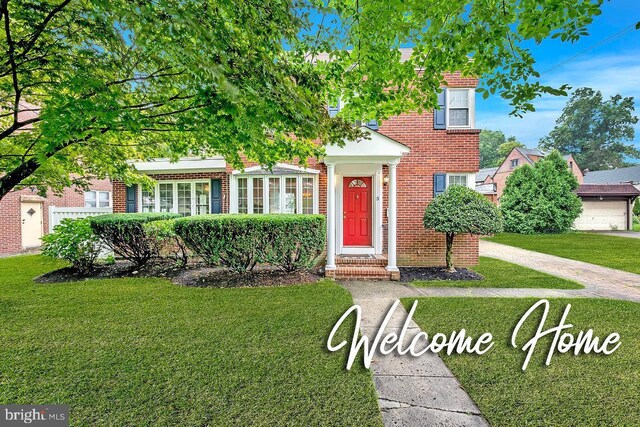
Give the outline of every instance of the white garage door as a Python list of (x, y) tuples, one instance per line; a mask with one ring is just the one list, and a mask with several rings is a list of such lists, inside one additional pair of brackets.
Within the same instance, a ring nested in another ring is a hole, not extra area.
[(575, 221), (575, 228), (579, 230), (613, 230), (611, 229), (625, 230), (627, 225), (627, 201), (583, 201), (583, 212), (579, 218)]

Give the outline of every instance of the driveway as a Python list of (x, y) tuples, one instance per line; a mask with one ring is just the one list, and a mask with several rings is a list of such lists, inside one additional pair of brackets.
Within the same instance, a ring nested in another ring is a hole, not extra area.
[(555, 290), (563, 296), (571, 296), (566, 294), (573, 294), (572, 296), (596, 297), (629, 300), (640, 303), (640, 275), (574, 260), (563, 258), (488, 241), (480, 240), (480, 255), (492, 257), (564, 278), (577, 281), (585, 286), (585, 290), (567, 291)]
[(607, 231), (603, 232), (598, 232), (597, 234), (609, 235), (610, 236), (620, 237), (633, 238), (640, 239), (640, 232), (632, 231)]

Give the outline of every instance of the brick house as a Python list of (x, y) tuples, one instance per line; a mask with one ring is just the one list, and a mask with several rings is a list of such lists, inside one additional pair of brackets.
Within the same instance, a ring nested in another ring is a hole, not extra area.
[[(532, 165), (539, 160), (545, 157), (545, 153), (537, 149), (530, 149), (522, 147), (514, 147), (499, 167), (481, 169), (476, 176), (476, 189), (480, 192), (484, 194), (497, 204), (504, 190), (508, 176), (518, 167), (527, 164)], [(565, 155), (564, 158), (567, 162), (568, 166), (581, 185), (584, 180), (584, 175), (575, 161), (572, 155)]]
[(60, 197), (50, 193), (45, 197), (38, 196), (34, 190), (28, 188), (8, 193), (0, 202), (0, 255), (17, 254), (40, 246), (40, 238), (49, 231), (49, 213), (52, 206), (59, 207), (111, 207), (112, 199), (112, 187), (110, 179), (92, 180), (90, 190), (86, 192), (76, 188), (66, 188)]
[[(440, 109), (431, 112), (402, 114), (380, 123), (372, 122), (363, 128), (371, 135), (369, 140), (348, 141), (344, 147), (328, 146), (322, 159), (311, 159), (305, 167), (289, 164), (278, 164), (271, 172), (253, 164), (246, 164), (244, 170), (234, 170), (221, 158), (185, 158), (174, 164), (162, 159), (134, 164), (138, 170), (156, 179), (155, 191), (148, 192), (137, 186), (126, 187), (122, 182), (114, 182), (114, 212), (172, 211), (185, 215), (215, 213), (318, 213), (326, 215), (328, 235), (326, 274), (333, 277), (399, 277), (398, 266), (444, 265), (444, 238), (441, 234), (425, 230), (422, 223), (424, 210), (433, 197), (452, 185), (464, 185), (474, 189), (479, 162), (479, 130), (474, 128), (476, 78), (463, 78), (457, 72), (445, 75), (447, 86), (439, 95)], [(478, 239), (472, 236), (461, 236), (455, 243), (454, 257), (458, 265), (474, 265), (478, 258)], [(331, 115), (340, 110), (338, 105), (329, 108)]]

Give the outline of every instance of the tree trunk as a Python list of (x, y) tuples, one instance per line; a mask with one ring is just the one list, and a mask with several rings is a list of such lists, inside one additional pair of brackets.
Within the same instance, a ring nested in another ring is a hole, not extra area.
[(456, 272), (456, 271), (453, 265), (452, 252), (453, 243), (455, 235), (454, 233), (446, 233), (446, 266), (448, 271), (451, 272)]

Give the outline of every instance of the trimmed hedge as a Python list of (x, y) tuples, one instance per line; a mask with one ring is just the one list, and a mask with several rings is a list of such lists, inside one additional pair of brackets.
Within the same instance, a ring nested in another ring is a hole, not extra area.
[(238, 271), (252, 270), (258, 263), (271, 264), (287, 271), (311, 267), (325, 248), (326, 232), (324, 215), (267, 214), (237, 215), (205, 215), (181, 218), (175, 221), (175, 229), (188, 248), (212, 265), (222, 265)]
[(91, 217), (90, 222), (93, 232), (110, 248), (118, 255), (127, 260), (131, 261), (138, 267), (145, 265), (150, 259), (158, 255), (157, 248), (155, 244), (151, 241), (145, 232), (143, 224), (150, 222), (181, 217), (179, 214), (169, 213), (122, 213), (120, 214), (111, 214)]
[(166, 220), (153, 221), (142, 224), (144, 231), (150, 242), (154, 245), (159, 257), (172, 259), (184, 267), (188, 262), (188, 255), (186, 246), (180, 237), (176, 234), (174, 225), (175, 219), (168, 219)]

